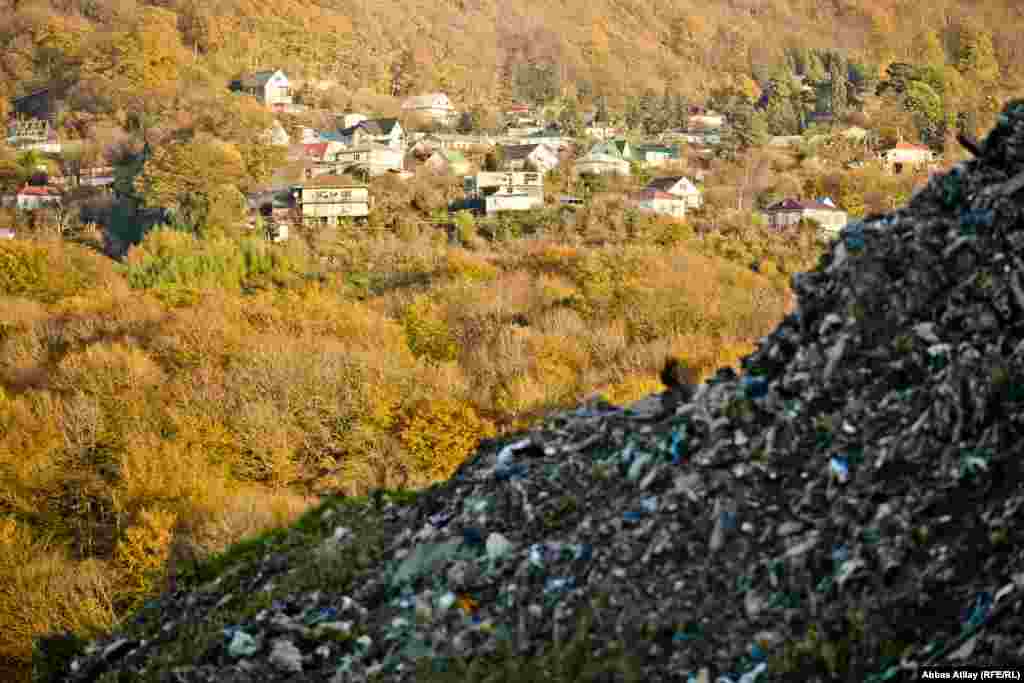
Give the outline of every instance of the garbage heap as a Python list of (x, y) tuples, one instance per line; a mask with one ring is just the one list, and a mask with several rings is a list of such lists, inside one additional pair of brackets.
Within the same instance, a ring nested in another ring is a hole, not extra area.
[[(235, 622), (217, 616), (227, 588), (163, 596), (148, 629), (94, 643), (72, 663), (64, 680), (83, 681), (100, 671), (145, 672), (169, 681), (617, 680), (727, 682), (912, 680), (920, 667), (935, 664), (1024, 666), (1024, 536), (1019, 525), (1024, 499), (1024, 100), (1008, 104), (974, 159), (932, 179), (902, 210), (849, 225), (814, 270), (794, 276), (798, 307), (743, 361), (741, 377), (727, 369), (688, 393), (678, 388), (623, 409), (597, 402), (560, 414), (515, 439), (486, 443), (447, 481), (404, 505), (388, 504), (378, 518), (386, 537), (380, 556), (346, 583), (281, 597)], [(292, 565), (328, 553), (359, 552), (361, 538), (325, 512), (323, 546), (257, 562), (235, 593), (251, 599)], [(202, 650), (189, 650), (175, 634), (195, 622), (224, 625)], [(511, 661), (522, 677), (499, 678)]]

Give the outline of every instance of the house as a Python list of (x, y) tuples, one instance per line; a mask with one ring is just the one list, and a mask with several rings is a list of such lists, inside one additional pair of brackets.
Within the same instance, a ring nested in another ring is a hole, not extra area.
[(366, 217), (372, 204), (368, 187), (355, 182), (352, 178), (338, 175), (323, 175), (293, 187), (292, 192), (298, 216), (305, 225), (337, 225), (340, 219)]
[(291, 142), (291, 138), (280, 122), (275, 119), (271, 127), (265, 131), (260, 137), (261, 143), (274, 146), (288, 146)]
[(604, 141), (612, 138), (620, 132), (617, 128), (607, 123), (592, 123), (584, 127), (584, 136)]
[(15, 205), (18, 209), (25, 210), (31, 210), (49, 207), (59, 206), (61, 202), (61, 193), (57, 188), (49, 186), (40, 186), (26, 185), (19, 189), (15, 196)]
[(531, 134), (526, 137), (525, 144), (544, 144), (556, 150), (568, 149), (573, 143), (572, 139), (559, 135), (555, 132), (547, 131), (539, 131), (539, 132)]
[(8, 229), (0, 229), (0, 240), (12, 240), (16, 238), (16, 234), (14, 230)]
[(689, 127), (706, 130), (721, 128), (724, 124), (724, 117), (720, 114), (711, 110), (705, 110), (698, 108), (695, 113), (690, 115), (688, 121)]
[(367, 176), (379, 176), (391, 171), (398, 172), (404, 170), (404, 154), (401, 149), (397, 149), (374, 142), (348, 148), (341, 148), (334, 156), (330, 163), (334, 168), (329, 172)]
[(476, 147), (495, 147), (495, 140), (489, 136), (479, 135), (445, 134), (438, 133), (424, 136), (415, 142), (410, 151), (421, 156), (428, 156), (438, 150), (457, 150), (463, 152), (469, 151)]
[(544, 202), (543, 183), (543, 176), (536, 172), (483, 172), (473, 176), (467, 176), (464, 180), (464, 188), (468, 197), (475, 199), (483, 199), (485, 213), (491, 214), (509, 211), (522, 211), (542, 207)]
[(63, 99), (58, 98), (55, 88), (45, 88), (11, 100), (11, 109), (14, 116), (24, 119), (36, 119), (48, 121), (52, 124), (65, 109), (65, 104)]
[(470, 171), (470, 163), (460, 151), (454, 150), (437, 150), (426, 160), (425, 165), (436, 173), (443, 174), (464, 175)]
[(699, 189), (687, 178), (683, 176), (666, 176), (651, 180), (644, 189), (646, 190), (667, 193), (683, 201), (685, 209), (699, 209), (702, 205), (702, 195)]
[(803, 136), (797, 135), (790, 135), (788, 136), (773, 136), (768, 139), (767, 146), (780, 148), (791, 147), (793, 148), (798, 147), (804, 142)]
[(544, 127), (539, 125), (517, 125), (513, 126), (509, 125), (506, 130), (506, 134), (508, 137), (518, 139), (525, 138), (532, 135), (544, 132)]
[(639, 162), (650, 167), (662, 167), (673, 161), (681, 161), (681, 156), (678, 148), (673, 146), (646, 144), (641, 145), (637, 145), (634, 150), (634, 155)]
[(527, 144), (525, 145), (512, 145), (503, 147), (505, 170), (535, 170), (545, 174), (555, 168), (559, 162), (558, 151), (544, 144)]
[(292, 188), (286, 188), (254, 193), (247, 196), (247, 205), (250, 211), (259, 215), (264, 221), (267, 239), (273, 242), (287, 241), (291, 225), (298, 220), (297, 204), (298, 198), (294, 196)]
[(905, 170), (915, 170), (925, 167), (934, 162), (934, 154), (928, 147), (904, 142), (899, 142), (898, 144), (880, 154), (880, 158), (886, 170), (897, 175)]
[(630, 175), (631, 169), (629, 162), (624, 159), (619, 155), (614, 155), (592, 150), (591, 152), (576, 160), (574, 167), (574, 174), (578, 176), (583, 175), (597, 175), (612, 174), (624, 176)]
[(61, 152), (62, 147), (57, 136), (56, 131), (49, 120), (41, 118), (30, 118), (11, 121), (8, 125), (6, 141), (12, 147), (20, 151), (35, 150), (47, 153), (57, 154)]
[(420, 115), (443, 124), (451, 124), (455, 119), (457, 112), (445, 93), (432, 93), (428, 94), (409, 97), (402, 103), (401, 108), (404, 113), (412, 115)]
[(302, 145), (304, 158), (316, 162), (320, 162), (324, 161), (327, 154), (328, 147), (330, 143), (324, 142), (317, 142), (315, 143)]
[(359, 113), (346, 113), (341, 116), (338, 128), (342, 130), (352, 127), (363, 121), (369, 120), (367, 116)]
[(632, 194), (628, 198), (639, 210), (651, 212), (675, 218), (685, 217), (687, 208), (686, 200), (673, 194), (658, 190), (648, 188)]
[(83, 168), (79, 173), (79, 185), (85, 187), (105, 187), (112, 186), (115, 181), (115, 168), (112, 166), (94, 166), (96, 167)]
[(778, 230), (798, 223), (802, 220), (810, 220), (819, 224), (823, 233), (828, 236), (834, 236), (846, 225), (848, 218), (846, 212), (836, 207), (830, 199), (812, 200), (807, 201), (791, 198), (787, 198), (766, 208), (764, 212), (770, 226)]
[(340, 131), (341, 139), (343, 143), (349, 146), (358, 146), (371, 142), (387, 146), (395, 150), (404, 151), (405, 145), (405, 133), (397, 118), (365, 119), (352, 126)]
[(289, 80), (282, 70), (278, 69), (254, 72), (241, 75), (230, 83), (229, 88), (233, 91), (246, 93), (255, 97), (266, 106), (278, 110), (286, 109), (292, 105), (292, 94)]
[(595, 145), (591, 148), (590, 153), (606, 155), (619, 158), (628, 162), (635, 159), (635, 151), (628, 141), (624, 139), (613, 139)]

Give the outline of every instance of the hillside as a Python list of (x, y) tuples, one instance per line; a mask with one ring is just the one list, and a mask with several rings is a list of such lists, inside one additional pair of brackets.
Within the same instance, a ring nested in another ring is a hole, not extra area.
[(994, 111), (987, 97), (1018, 90), (1021, 78), (1011, 67), (1022, 59), (1019, 37), (1024, 21), (1014, 1), (917, 3), (900, 0), (848, 0), (830, 3), (796, 0), (661, 3), (648, 0), (574, 2), (492, 1), (343, 3), (173, 0), (154, 4), (100, 0), (88, 3), (5, 0), (0, 10), (7, 19), (0, 29), (0, 81), (10, 97), (54, 84), (67, 95), (81, 132), (95, 120), (125, 121), (141, 109), (162, 117), (181, 110), (194, 112), (242, 69), (284, 67), (299, 84), (317, 85), (305, 99), (340, 109), (349, 104), (393, 113), (399, 96), (437, 90), (447, 91), (460, 108), (505, 103), (515, 97), (541, 102), (574, 94), (586, 102), (601, 94), (618, 110), (627, 96), (669, 90), (701, 103), (716, 89), (731, 87), (753, 96), (768, 84), (776, 68), (794, 60), (793, 50), (838, 50), (878, 77), (892, 61), (956, 67), (964, 82), (941, 96), (991, 117)]
[(798, 306), (742, 360), (742, 375), (724, 368), (699, 386), (679, 385), (626, 410), (595, 401), (550, 416), (531, 430), (484, 443), (448, 480), (418, 493), (381, 491), (365, 499), (332, 498), (292, 527), (240, 545), (195, 568), (179, 588), (146, 605), (117, 633), (84, 649), (72, 639), (50, 639), (39, 649), (39, 681), (566, 681), (921, 681), (924, 669), (940, 665), (1024, 668), (1024, 557), (1019, 512), (1024, 500), (1024, 472), (1020, 455), (1024, 368), (1024, 241), (1019, 230), (1024, 209), (1024, 101), (1011, 102), (973, 160), (933, 179), (905, 208), (849, 225), (815, 268), (794, 278)]
[[(198, 237), (169, 229), (153, 231), (120, 264), (81, 244), (44, 239), (0, 241), (0, 635), (0, 659), (24, 672), (34, 636), (67, 628), (82, 636), (111, 627), (192, 565), (242, 538), (291, 521), (326, 492), (362, 495), (378, 486), (418, 488), (447, 478), (484, 436), (514, 431), (598, 393), (619, 404), (661, 389), (658, 374), (668, 356), (678, 357), (697, 378), (734, 362), (790, 308), (790, 273), (811, 267), (821, 253), (811, 230), (787, 244), (758, 229), (735, 236), (728, 245), (697, 239), (688, 226), (656, 218), (631, 223), (587, 207), (570, 233), (488, 239), (463, 225), (463, 246), (449, 243), (445, 233), (407, 223), (395, 231), (355, 234), (322, 230), (275, 246), (255, 238)], [(764, 264), (760, 275), (749, 270), (753, 258)]]

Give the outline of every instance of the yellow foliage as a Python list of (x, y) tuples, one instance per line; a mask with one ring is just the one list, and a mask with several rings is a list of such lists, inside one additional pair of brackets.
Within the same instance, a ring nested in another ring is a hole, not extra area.
[(440, 397), (432, 401), (422, 403), (407, 416), (399, 432), (399, 438), (407, 452), (411, 469), (418, 474), (423, 473), (432, 480), (447, 479), (476, 447), (480, 439), (492, 437), (495, 432), (491, 422), (478, 416), (473, 407), (466, 402), (446, 397)]
[(451, 249), (447, 255), (445, 269), (448, 276), (454, 279), (461, 279), (473, 281), (487, 281), (494, 280), (498, 275), (499, 271), (484, 258), (461, 249)]
[(0, 518), (0, 661), (30, 662), (32, 639), (45, 633), (68, 630), (82, 637), (94, 636), (112, 627), (116, 621), (112, 604), (113, 576), (101, 563), (94, 561), (74, 562), (33, 537), (28, 529), (9, 518)]
[(165, 568), (174, 534), (174, 530), (178, 514), (157, 508), (140, 512), (138, 523), (128, 528), (117, 544), (114, 560), (123, 571), (128, 593), (135, 593), (138, 598), (153, 589)]
[(445, 362), (454, 360), (458, 356), (459, 348), (457, 342), (446, 322), (441, 318), (436, 306), (425, 296), (419, 296), (403, 312), (403, 321), (410, 350), (418, 357), (424, 357), (435, 362)]
[(601, 393), (608, 402), (617, 405), (626, 405), (639, 400), (653, 394), (660, 393), (666, 389), (658, 378), (650, 376), (638, 375), (630, 375), (621, 381), (604, 389)]

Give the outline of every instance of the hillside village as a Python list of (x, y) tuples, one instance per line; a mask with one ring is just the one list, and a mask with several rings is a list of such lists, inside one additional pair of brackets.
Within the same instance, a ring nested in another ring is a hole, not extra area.
[[(499, 129), (483, 132), (470, 111), (460, 111), (444, 92), (405, 97), (399, 117), (377, 117), (371, 113), (316, 110), (295, 101), (291, 80), (281, 68), (242, 74), (225, 86), (231, 93), (251, 98), (275, 117), (269, 129), (249, 132), (263, 145), (280, 150), (278, 167), (263, 185), (246, 193), (246, 229), (259, 231), (271, 242), (283, 242), (300, 226), (312, 227), (364, 222), (374, 210), (373, 180), (386, 176), (398, 179), (453, 177), (461, 180), (464, 195), (449, 202), (446, 214), (430, 220), (443, 226), (459, 210), (487, 219), (506, 213), (562, 206), (564, 215), (595, 199), (620, 201), (622, 206), (682, 221), (703, 207), (707, 171), (715, 159), (734, 159), (739, 148), (791, 151), (838, 139), (861, 149), (841, 166), (846, 169), (873, 167), (892, 175), (934, 172), (948, 165), (930, 147), (901, 140), (886, 146), (873, 131), (857, 125), (835, 125), (827, 105), (814, 109), (809, 118), (820, 124), (806, 135), (769, 135), (749, 129), (752, 122), (702, 106), (689, 106), (676, 118), (679, 126), (629, 128), (623, 117), (601, 109), (554, 112), (537, 104), (515, 103), (503, 108)], [(19, 154), (19, 163), (32, 167), (23, 184), (2, 196), (2, 205), (15, 210), (0, 234), (9, 239), (26, 232), (23, 226), (51, 225), (60, 233), (88, 211), (74, 211), (105, 196), (116, 203), (123, 192), (116, 187), (117, 169), (108, 163), (82, 164), (80, 145), (64, 146), (52, 126), (63, 105), (44, 90), (12, 100), (6, 143)], [(848, 212), (831, 197), (791, 195), (764, 202), (759, 208), (764, 223), (779, 231), (805, 220), (818, 224), (822, 239), (834, 238), (848, 219)], [(318, 126), (281, 124), (284, 116), (319, 119), (327, 124)], [(148, 148), (126, 162), (145, 163)], [(148, 215), (159, 218), (162, 207), (152, 206)]]

